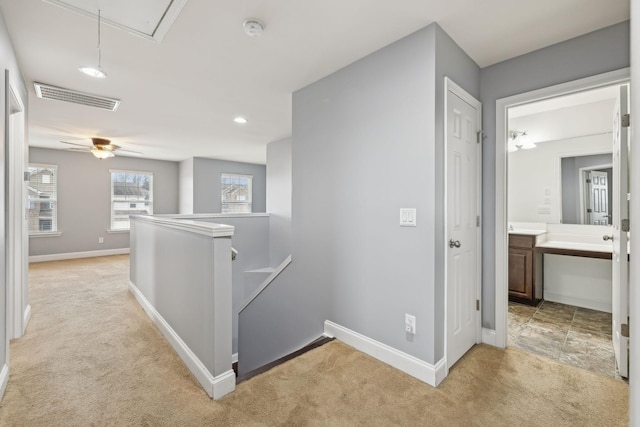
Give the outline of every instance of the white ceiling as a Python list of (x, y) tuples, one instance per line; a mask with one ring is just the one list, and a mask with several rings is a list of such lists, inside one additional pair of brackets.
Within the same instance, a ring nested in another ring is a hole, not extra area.
[(536, 143), (561, 140), (583, 136), (611, 133), (613, 126), (613, 114), (616, 97), (620, 90), (620, 86), (610, 86), (606, 87), (548, 99), (510, 108), (508, 112), (510, 131), (526, 132), (530, 141)]
[[(265, 163), (265, 144), (291, 135), (291, 93), (435, 21), (482, 67), (629, 19), (629, 0), (361, 0), (189, 0), (160, 44), (109, 26), (102, 27), (102, 65), (109, 77), (104, 80), (96, 80), (78, 73), (78, 66), (97, 63), (95, 20), (40, 0), (0, 0), (0, 5), (30, 91), (29, 134), (31, 146), (66, 148), (59, 140), (77, 141), (93, 136), (106, 137), (126, 149), (140, 151), (148, 158), (179, 160), (195, 156)], [(116, 113), (59, 102), (34, 98), (32, 82), (37, 81), (93, 94), (121, 99), (123, 103)], [(262, 38), (248, 38), (241, 29), (245, 18), (260, 18), (266, 27)], [(239, 114), (250, 120), (246, 125), (238, 125), (231, 120)], [(98, 8), (100, 0), (87, 0)]]

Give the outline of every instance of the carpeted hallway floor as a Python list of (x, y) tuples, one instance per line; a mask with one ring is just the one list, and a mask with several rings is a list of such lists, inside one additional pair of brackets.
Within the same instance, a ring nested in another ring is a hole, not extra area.
[(235, 392), (216, 402), (209, 399), (127, 290), (128, 278), (128, 256), (100, 258), (33, 264), (30, 271), (30, 297), (33, 313), (26, 336), (11, 343), (10, 381), (0, 408), (0, 426), (255, 426), (294, 425), (355, 426), (623, 426), (628, 424), (628, 387), (624, 382), (541, 358), (516, 349), (501, 350), (483, 345), (476, 346), (452, 369), (448, 378), (436, 389), (367, 356), (339, 342), (335, 341), (240, 384)]

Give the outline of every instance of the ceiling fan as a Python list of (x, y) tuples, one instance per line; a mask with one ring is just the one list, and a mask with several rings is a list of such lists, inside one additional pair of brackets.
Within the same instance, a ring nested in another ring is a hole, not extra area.
[(70, 150), (87, 152), (91, 152), (96, 158), (103, 159), (114, 157), (116, 152), (120, 154), (131, 156), (142, 156), (142, 153), (128, 150), (123, 150), (119, 145), (112, 144), (110, 140), (105, 138), (93, 137), (91, 140), (93, 144), (93, 148), (83, 144), (73, 143), (75, 142), (59, 141), (65, 144), (77, 146), (83, 148), (69, 148)]

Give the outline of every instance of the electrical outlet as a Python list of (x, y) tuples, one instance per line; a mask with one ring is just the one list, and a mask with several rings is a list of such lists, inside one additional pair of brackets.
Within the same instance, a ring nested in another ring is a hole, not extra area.
[(405, 330), (407, 333), (416, 334), (416, 320), (415, 316), (409, 314), (405, 314)]
[(103, 237), (99, 237), (98, 242), (100, 244), (104, 243), (104, 239)]

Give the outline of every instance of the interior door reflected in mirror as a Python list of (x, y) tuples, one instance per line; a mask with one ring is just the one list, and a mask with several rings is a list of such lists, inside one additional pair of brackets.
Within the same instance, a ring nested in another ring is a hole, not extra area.
[(562, 174), (562, 223), (573, 224), (610, 225), (612, 218), (611, 214), (612, 198), (611, 186), (613, 170), (611, 154), (576, 156), (562, 158), (561, 164)]

